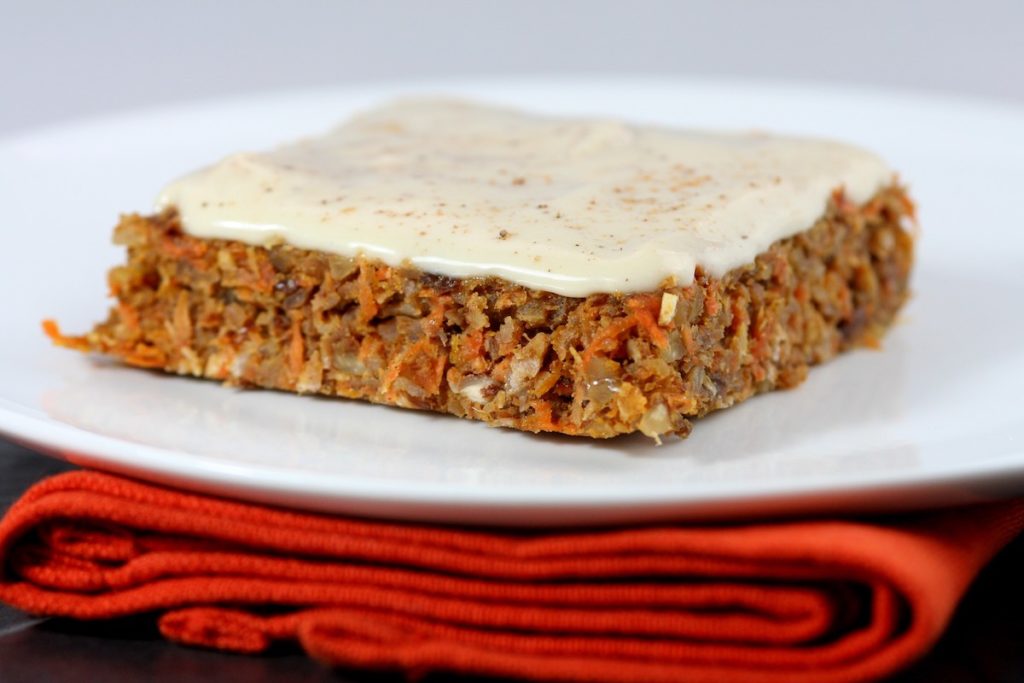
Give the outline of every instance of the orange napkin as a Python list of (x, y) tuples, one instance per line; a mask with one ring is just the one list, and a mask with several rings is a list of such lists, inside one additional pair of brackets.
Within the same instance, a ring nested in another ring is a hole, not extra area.
[(919, 515), (888, 523), (813, 521), (699, 527), (663, 525), (614, 530), (531, 532), (486, 532), (307, 514), (176, 491), (92, 471), (77, 471), (47, 479), (29, 490), (0, 523), (0, 600), (31, 613), (93, 620), (156, 611), (162, 633), (172, 641), (246, 653), (258, 653), (276, 640), (295, 640), (311, 655), (332, 665), (422, 673), (440, 671), (538, 680), (592, 682), (808, 681), (823, 682), (871, 680), (897, 670), (925, 652), (937, 639), (970, 581), (991, 556), (1024, 527), (1024, 503), (1016, 502)]

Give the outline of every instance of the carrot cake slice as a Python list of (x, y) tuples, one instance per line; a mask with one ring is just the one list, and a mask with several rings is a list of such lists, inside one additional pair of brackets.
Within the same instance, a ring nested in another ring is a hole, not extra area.
[(914, 249), (909, 229), (914, 207), (886, 164), (867, 151), (836, 142), (753, 133), (711, 133), (599, 120), (551, 118), (459, 101), (424, 99), (399, 101), (355, 117), (332, 132), (262, 153), (239, 154), (176, 181), (162, 191), (155, 214), (123, 216), (114, 240), (127, 248), (127, 262), (108, 274), (115, 305), (106, 320), (83, 336), (64, 336), (52, 322), (46, 331), (60, 345), (112, 355), (128, 364), (248, 386), (362, 399), (383, 404), (444, 412), (505, 427), (601, 438), (637, 431), (653, 437), (688, 434), (692, 419), (763, 392), (798, 385), (811, 367), (854, 345), (874, 345), (906, 299)]

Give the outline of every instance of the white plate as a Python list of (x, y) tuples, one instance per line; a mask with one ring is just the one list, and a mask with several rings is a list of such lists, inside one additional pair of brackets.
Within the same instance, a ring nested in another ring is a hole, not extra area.
[[(976, 500), (1024, 492), (1024, 340), (1024, 111), (1007, 106), (887, 92), (714, 81), (572, 79), (372, 87), (284, 94), (151, 110), (31, 132), (0, 141), (0, 184), (4, 238), (0, 285), (4, 298), (0, 362), (0, 430), (24, 442), (79, 463), (222, 494), (307, 508), (410, 519), (489, 524), (583, 524), (899, 508)], [(412, 89), (475, 96), (553, 112), (595, 113), (688, 126), (762, 128), (839, 137), (878, 150), (903, 172), (920, 204), (923, 229), (912, 301), (880, 352), (857, 351), (814, 371), (797, 390), (763, 396), (700, 421), (689, 439), (656, 447), (643, 438), (590, 441), (527, 435), (461, 420), (346, 401), (227, 389), (211, 383), (128, 369), (51, 347), (40, 332), (39, 320), (55, 316), (69, 332), (80, 331), (106, 314), (104, 270), (122, 257), (108, 242), (118, 212), (146, 209), (165, 180), (235, 150), (261, 147), (326, 128), (360, 107)]]

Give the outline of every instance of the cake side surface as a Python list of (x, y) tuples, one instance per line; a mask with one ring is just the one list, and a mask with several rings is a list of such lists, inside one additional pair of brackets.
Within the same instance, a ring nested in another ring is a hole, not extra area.
[(875, 345), (907, 297), (914, 242), (905, 226), (914, 209), (902, 188), (892, 184), (859, 205), (836, 190), (818, 222), (803, 231), (774, 243), (751, 262), (716, 277), (698, 268), (691, 285), (681, 287), (668, 279), (651, 291), (571, 297), (533, 289), (494, 277), (451, 278), (362, 256), (354, 258), (286, 245), (264, 246), (186, 234), (173, 208), (155, 216), (125, 216), (115, 231), (115, 241), (128, 249), (127, 263), (110, 271), (109, 284), (116, 302), (107, 320), (82, 337), (65, 336), (50, 322), (46, 331), (60, 345), (115, 356), (128, 364), (248, 386), (362, 399), (384, 404), (442, 412), (512, 428), (602, 438), (638, 431), (651, 436), (689, 433), (691, 420), (762, 392), (799, 385), (811, 367), (854, 345)]

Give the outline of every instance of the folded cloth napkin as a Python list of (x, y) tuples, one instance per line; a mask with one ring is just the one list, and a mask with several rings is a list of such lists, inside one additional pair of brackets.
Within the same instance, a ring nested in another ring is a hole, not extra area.
[(275, 641), (296, 641), (311, 655), (332, 665), (422, 673), (433, 671), (571, 682), (786, 681), (868, 681), (892, 672), (925, 652), (937, 639), (970, 581), (991, 556), (1024, 527), (1024, 503), (1015, 502), (910, 516), (891, 522), (809, 521), (713, 526), (656, 525), (617, 530), (489, 532), (308, 514), (177, 491), (91, 471), (74, 471), (45, 480), (28, 491), (0, 521), (0, 600), (31, 613), (95, 620), (155, 611), (162, 634), (172, 641), (245, 653), (261, 652)]

